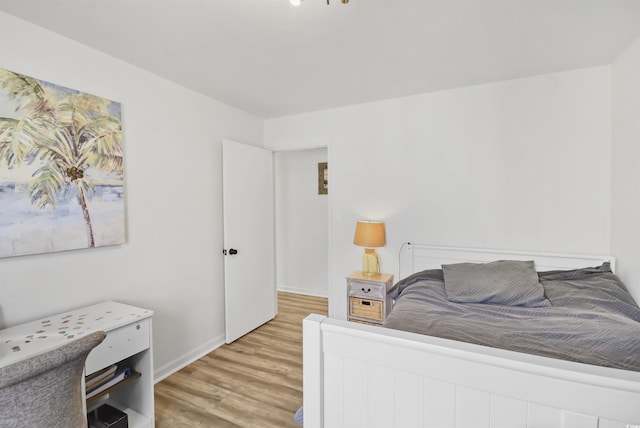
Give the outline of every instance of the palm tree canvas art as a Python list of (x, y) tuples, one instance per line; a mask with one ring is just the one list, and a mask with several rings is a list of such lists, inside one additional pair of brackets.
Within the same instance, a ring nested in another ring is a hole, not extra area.
[(124, 192), (121, 111), (120, 103), (46, 82), (0, 68), (0, 257), (123, 244), (125, 239)]

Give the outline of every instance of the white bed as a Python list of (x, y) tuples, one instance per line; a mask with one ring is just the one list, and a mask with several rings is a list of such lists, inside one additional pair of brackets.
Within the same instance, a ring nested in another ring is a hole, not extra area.
[[(519, 353), (406, 332), (348, 322), (311, 314), (303, 323), (304, 373), (304, 428), (408, 427), (455, 428), (640, 428), (640, 372), (636, 372), (600, 367)], [(400, 278), (425, 269), (438, 268), (445, 263), (468, 262), (488, 262), (502, 259), (535, 260), (537, 270), (571, 269), (599, 265), (607, 260), (614, 269), (615, 261), (612, 257), (532, 253), (437, 247), (405, 244), (400, 253)]]

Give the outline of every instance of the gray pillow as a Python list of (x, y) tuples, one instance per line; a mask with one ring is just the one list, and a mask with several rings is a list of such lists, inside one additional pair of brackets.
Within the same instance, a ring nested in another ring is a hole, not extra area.
[(481, 264), (465, 263), (442, 265), (446, 294), (449, 301), (459, 303), (481, 303), (498, 304), (512, 306), (541, 307), (547, 307), (551, 305), (544, 295), (544, 288), (540, 283), (533, 261), (519, 261), (507, 260)]

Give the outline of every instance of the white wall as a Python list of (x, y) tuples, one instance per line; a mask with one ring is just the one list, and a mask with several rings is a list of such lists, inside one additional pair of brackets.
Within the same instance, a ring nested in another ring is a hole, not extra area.
[(618, 274), (628, 286), (636, 301), (640, 302), (640, 247), (639, 243), (640, 233), (640, 37), (618, 57), (612, 66), (612, 180), (611, 225), (611, 251), (617, 258)]
[(0, 12), (0, 67), (72, 88), (102, 96), (122, 103), (124, 137), (127, 223), (127, 243), (117, 247), (0, 259), (0, 325), (7, 326), (109, 299), (145, 307), (155, 311), (154, 321), (155, 369), (160, 376), (224, 341), (224, 299), (222, 255), (221, 141), (225, 138), (261, 146), (263, 129), (261, 120), (72, 41)]
[(275, 189), (277, 268), (277, 282), (279, 290), (288, 291), (318, 296), (327, 297), (328, 265), (328, 195), (318, 195), (318, 162), (327, 162), (327, 148), (305, 150), (280, 152), (275, 153)]
[(402, 243), (409, 240), (424, 244), (583, 253), (609, 253), (611, 145), (610, 67), (605, 66), (470, 87), (274, 119), (265, 121), (265, 147), (280, 150), (328, 145), (331, 155), (331, 192), (330, 315), (345, 318), (344, 277), (359, 267), (361, 249), (351, 244), (355, 223), (360, 218), (386, 221), (387, 247), (379, 249), (382, 271), (397, 274), (398, 251)]

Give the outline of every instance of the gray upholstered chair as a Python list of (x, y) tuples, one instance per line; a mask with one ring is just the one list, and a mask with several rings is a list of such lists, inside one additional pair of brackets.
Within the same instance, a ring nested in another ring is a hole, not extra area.
[(0, 368), (0, 428), (82, 428), (88, 425), (83, 409), (81, 385), (81, 379), (86, 358), (91, 350), (103, 341), (106, 336), (105, 332), (99, 331), (64, 344), (58, 348)]

